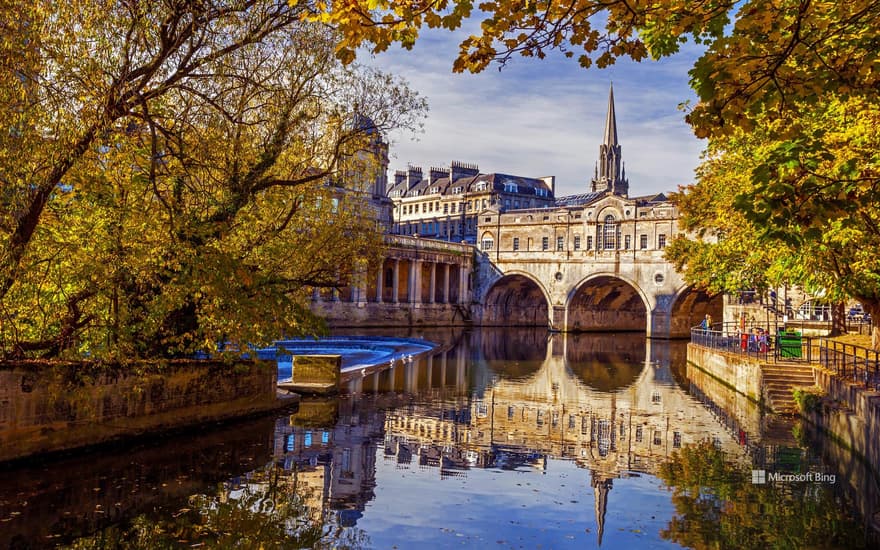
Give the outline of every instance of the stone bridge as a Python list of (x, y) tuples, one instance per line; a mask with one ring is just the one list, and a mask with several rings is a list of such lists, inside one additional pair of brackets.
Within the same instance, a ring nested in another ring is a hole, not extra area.
[(499, 249), (477, 253), (474, 292), (474, 318), (482, 326), (548, 326), (552, 331), (569, 332), (631, 331), (645, 332), (649, 337), (670, 338), (689, 338), (691, 327), (699, 324), (708, 312), (716, 322), (722, 320), (723, 301), (721, 296), (708, 297), (707, 293), (691, 289), (671, 264), (664, 259), (662, 250), (613, 250), (503, 251)]

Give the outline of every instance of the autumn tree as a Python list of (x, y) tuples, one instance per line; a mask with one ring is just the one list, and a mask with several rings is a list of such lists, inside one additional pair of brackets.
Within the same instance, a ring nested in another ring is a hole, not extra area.
[(416, 125), (425, 103), (392, 77), (341, 63), (333, 56), (337, 36), (325, 27), (301, 20), (301, 11), (280, 2), (157, 3), (80, 3), (20, 5), (21, 22), (5, 37), (2, 57), (7, 82), (2, 152), (3, 184), (0, 336), (6, 356), (79, 354), (122, 356), (174, 355), (224, 344), (235, 350), (282, 335), (316, 331), (321, 323), (307, 311), (310, 288), (338, 286), (362, 256), (381, 244), (375, 218), (363, 204), (368, 189), (340, 179), (342, 173), (376, 174), (372, 152), (378, 132)]

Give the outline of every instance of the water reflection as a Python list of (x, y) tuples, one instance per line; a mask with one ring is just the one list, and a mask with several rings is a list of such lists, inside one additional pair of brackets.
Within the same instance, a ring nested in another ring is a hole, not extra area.
[[(808, 542), (820, 535), (835, 543), (865, 544), (865, 534), (841, 503), (851, 502), (867, 516), (876, 509), (877, 493), (864, 488), (875, 482), (869, 470), (849, 461), (839, 484), (831, 487), (752, 486), (746, 476), (755, 467), (778, 471), (836, 471), (821, 456), (840, 462), (819, 444), (802, 449), (786, 427), (716, 382), (683, 367), (683, 347), (628, 335), (552, 335), (536, 330), (486, 330), (477, 332), (415, 333), (411, 336), (439, 338), (444, 344), (437, 351), (382, 371), (346, 377), (347, 395), (337, 399), (309, 399), (282, 416), (233, 425), (200, 435), (187, 435), (114, 453), (106, 452), (0, 473), (0, 546), (39, 547), (62, 541), (81, 547), (190, 544), (226, 545), (232, 532), (252, 547), (312, 546), (387, 547), (405, 542), (433, 547), (480, 545), (571, 547), (626, 547), (675, 545), (749, 547), (753, 544), (793, 546), (771, 532), (777, 527), (788, 533), (811, 522), (834, 521), (837, 531), (808, 530), (795, 541)], [(793, 497), (809, 504), (794, 506), (799, 519), (745, 522), (748, 514), (784, 514)], [(747, 527), (748, 537), (725, 531)]]

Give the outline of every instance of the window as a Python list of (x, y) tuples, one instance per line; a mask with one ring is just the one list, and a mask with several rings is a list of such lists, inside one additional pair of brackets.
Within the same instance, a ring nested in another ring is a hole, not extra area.
[(540, 427), (544, 425), (543, 415), (543, 411), (537, 411), (536, 420), (536, 424), (539, 428)]
[(556, 249), (558, 251), (563, 251), (564, 249), (564, 237), (560, 236), (557, 236)]
[(508, 406), (508, 420), (512, 420), (514, 417), (515, 411), (515, 407), (513, 406)]
[(476, 184), (474, 188), (477, 191), (482, 191), (486, 190), (487, 186), (487, 182), (482, 181), (477, 183)]
[(448, 214), (449, 212), (449, 204), (444, 204), (443, 207), (443, 212), (444, 214)]
[(514, 204), (514, 208), (517, 209), (520, 207), (520, 203), (519, 200), (515, 200), (513, 204)]
[(587, 236), (587, 240), (586, 247), (587, 250), (591, 250), (593, 247), (593, 236)]
[(518, 251), (519, 249), (519, 238), (517, 237), (516, 236), (513, 240), (513, 249), (514, 251)]
[(511, 205), (511, 200), (509, 199), (505, 199), (504, 201), (504, 205), (505, 209), (510, 209)]
[(549, 249), (549, 238), (547, 237), (542, 237), (542, 250), (546, 250), (545, 251)]
[(576, 418), (574, 415), (570, 415), (569, 418), (568, 428), (573, 431), (576, 427)]
[(463, 187), (459, 186), (452, 188), (451, 193), (454, 194), (458, 194), (462, 193), (463, 189)]
[(541, 188), (535, 188), (535, 194), (538, 196), (543, 197), (547, 197), (549, 193), (547, 189)]
[(574, 239), (574, 250), (580, 250), (581, 241), (581, 237), (579, 236), (575, 236)]
[(456, 213), (456, 208), (457, 204), (456, 203), (452, 203), (451, 206), (451, 212), (452, 214)]
[(647, 249), (648, 247), (648, 235), (646, 234), (641, 234), (640, 237), (640, 249)]
[(662, 435), (660, 431), (656, 429), (653, 433), (653, 444), (656, 445), (660, 445), (662, 441)]
[(505, 192), (516, 193), (518, 192), (518, 187), (516, 183), (508, 182), (504, 184), (504, 188)]
[(422, 210), (421, 208), (422, 213), (426, 213), (427, 211), (427, 203), (422, 203)]
[(673, 432), (673, 447), (676, 448), (680, 448), (682, 439), (681, 434), (680, 432)]
[(617, 248), (617, 242), (618, 226), (613, 215), (609, 215), (605, 217), (604, 222), (603, 229), (601, 233), (603, 240), (602, 248), (606, 250), (612, 250)]
[(643, 428), (640, 424), (639, 426), (636, 426), (635, 437), (636, 442), (641, 443), (643, 440)]
[(665, 248), (666, 244), (666, 235), (664, 234), (659, 234), (658, 237), (658, 248), (661, 249)]
[(484, 237), (481, 244), (481, 249), (484, 251), (489, 251), (493, 249), (494, 241), (491, 237)]
[(624, 240), (624, 249), (629, 250), (631, 247), (631, 235), (625, 235)]
[(429, 212), (433, 212), (434, 210), (434, 203), (429, 203), (429, 209), (428, 207)]

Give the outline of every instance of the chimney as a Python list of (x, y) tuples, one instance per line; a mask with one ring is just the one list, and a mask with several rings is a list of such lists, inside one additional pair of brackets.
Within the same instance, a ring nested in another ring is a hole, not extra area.
[(452, 182), (463, 177), (471, 177), (479, 175), (479, 168), (477, 164), (464, 163), (457, 161), (453, 161), (450, 165), (450, 178)]
[(407, 172), (407, 184), (408, 188), (411, 188), (417, 184), (422, 180), (422, 169), (423, 168), (411, 165), (408, 165)]
[(447, 170), (440, 168), (435, 167), (431, 167), (429, 171), (429, 184), (432, 184), (439, 180), (439, 179), (447, 177), (449, 174)]
[(407, 172), (405, 171), (400, 170), (396, 170), (394, 174), (394, 185), (396, 186), (400, 184), (406, 180), (407, 176)]

